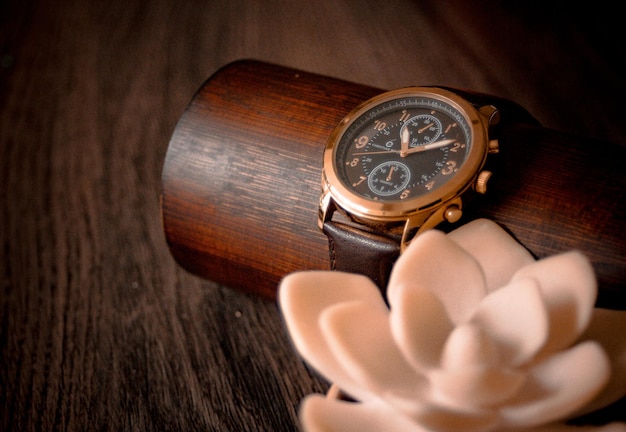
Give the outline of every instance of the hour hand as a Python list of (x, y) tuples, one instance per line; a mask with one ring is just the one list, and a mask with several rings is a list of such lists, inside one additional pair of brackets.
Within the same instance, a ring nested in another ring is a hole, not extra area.
[(415, 153), (431, 150), (447, 146), (455, 142), (455, 139), (445, 139), (447, 140), (442, 140), (410, 148), (401, 151), (399, 156), (404, 157), (410, 154)]
[(408, 127), (403, 127), (401, 131), (401, 148), (400, 153), (401, 155), (409, 150), (410, 133)]

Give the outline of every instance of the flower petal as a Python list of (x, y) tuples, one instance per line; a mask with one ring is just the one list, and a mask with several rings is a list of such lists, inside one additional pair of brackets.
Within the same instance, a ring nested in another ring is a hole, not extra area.
[(589, 323), (597, 295), (597, 285), (593, 269), (588, 259), (580, 252), (572, 251), (540, 260), (521, 269), (513, 276), (512, 281), (518, 280), (522, 278), (533, 277), (538, 281), (550, 318), (550, 327), (549, 338), (539, 356), (550, 354), (570, 345), (576, 339)]
[(387, 307), (378, 289), (369, 278), (359, 275), (334, 271), (309, 271), (289, 274), (281, 282), (278, 293), (279, 304), (292, 341), (300, 354), (308, 363), (328, 380), (336, 383), (344, 390), (360, 400), (370, 399), (372, 395), (364, 391), (343, 368), (330, 349), (320, 328), (319, 319), (323, 311), (330, 306), (344, 302), (358, 300), (378, 308), (382, 311), (387, 311)]
[(414, 401), (421, 398), (427, 384), (425, 379), (416, 372), (406, 361), (396, 345), (391, 335), (388, 311), (382, 311), (376, 307), (360, 301), (359, 302), (343, 303), (327, 309), (322, 315), (320, 325), (331, 349), (345, 370), (365, 389), (384, 398), (386, 394), (394, 394), (394, 397)]
[(495, 222), (487, 219), (476, 219), (450, 232), (447, 236), (457, 243), (478, 261), (485, 275), (487, 290), (490, 292), (507, 284), (514, 273), (519, 269), (535, 261), (532, 255), (517, 241)]
[(433, 404), (427, 405), (417, 403), (407, 406), (409, 415), (404, 416), (399, 411), (380, 401), (373, 401), (365, 403), (354, 403), (325, 398), (319, 395), (310, 395), (305, 398), (300, 408), (300, 418), (303, 428), (307, 432), (374, 432), (382, 431), (405, 432), (486, 432), (494, 430), (498, 420), (497, 413), (492, 410), (465, 410), (451, 409)]
[(480, 327), (470, 324), (466, 324), (456, 327), (451, 333), (444, 346), (441, 364), (442, 368), (449, 370), (461, 370), (466, 368), (479, 366), (490, 367), (496, 367), (500, 365), (500, 354), (492, 340), (488, 336)]
[(585, 407), (583, 412), (590, 412), (604, 407), (626, 396), (626, 335), (624, 331), (626, 330), (626, 311), (621, 311), (595, 308), (593, 316), (589, 326), (585, 332), (581, 337), (581, 340), (593, 340), (599, 343), (608, 355), (611, 366), (611, 378), (607, 386), (603, 388), (601, 393), (593, 401), (593, 402)]
[(515, 394), (523, 384), (526, 376), (520, 371), (478, 367), (471, 367), (458, 370), (433, 370), (429, 375), (437, 400), (461, 407), (468, 407), (472, 406), (487, 407), (502, 403)]
[(398, 288), (395, 302), (390, 313), (390, 322), (392, 334), (399, 348), (409, 363), (417, 370), (423, 373), (430, 369), (438, 366), (440, 361), (442, 349), (453, 326), (439, 298), (430, 290), (405, 285)]
[(529, 371), (527, 383), (514, 398), (500, 410), (503, 425), (510, 427), (530, 427), (535, 426), (565, 417), (586, 404), (593, 399), (607, 382), (610, 376), (610, 366), (607, 356), (597, 343), (589, 341), (581, 343), (570, 349), (552, 356)]
[(461, 407), (488, 407), (503, 401), (514, 395), (524, 382), (525, 378), (525, 373), (499, 367), (500, 363), (500, 354), (491, 338), (478, 326), (468, 324), (456, 328), (451, 334), (445, 346), (441, 364), (442, 368), (433, 370), (428, 374), (436, 399), (449, 404)]
[(405, 286), (423, 288), (432, 290), (442, 301), (451, 319), (455, 324), (466, 321), (486, 293), (485, 280), (482, 271), (476, 260), (467, 252), (441, 232), (436, 230), (429, 230), (415, 237), (395, 264), (389, 280), (387, 296), (392, 307), (399, 304), (398, 294)]
[(383, 431), (406, 432), (429, 432), (381, 403), (353, 403), (326, 398), (320, 395), (309, 395), (302, 402), (299, 414), (301, 423), (305, 432), (376, 432)]
[(429, 404), (415, 404), (412, 406), (405, 406), (401, 411), (405, 415), (424, 427), (429, 431), (448, 432), (484, 432), (493, 431), (499, 420), (497, 411), (490, 409), (472, 409), (468, 406), (461, 409), (444, 405), (433, 402)]
[(588, 425), (590, 426), (571, 425), (564, 423), (553, 423), (530, 429), (524, 429), (525, 432), (626, 432), (626, 423), (613, 422), (602, 426)]
[(518, 279), (518, 280), (504, 287), (489, 294), (480, 304), (470, 322), (479, 326), (490, 335), (497, 344), (503, 364), (517, 366), (530, 359), (540, 350), (547, 340), (549, 331), (549, 319), (540, 290), (534, 278)]

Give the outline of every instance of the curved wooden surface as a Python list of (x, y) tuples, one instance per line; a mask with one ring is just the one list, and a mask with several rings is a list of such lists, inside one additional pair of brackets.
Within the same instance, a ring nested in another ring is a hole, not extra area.
[[(181, 118), (172, 137), (164, 163), (162, 205), (164, 229), (170, 249), (180, 265), (195, 274), (242, 290), (274, 299), (281, 278), (292, 271), (329, 268), (327, 239), (317, 228), (317, 212), (321, 183), (321, 156), (328, 136), (336, 124), (355, 106), (382, 90), (257, 61), (232, 62), (218, 71), (202, 86)], [(626, 154), (624, 147), (602, 142), (591, 143), (579, 137), (547, 129), (523, 119), (501, 130), (500, 149), (486, 195), (464, 209), (470, 213), (460, 223), (479, 215), (500, 223), (539, 258), (574, 249), (582, 250), (592, 260), (599, 280), (600, 292), (599, 304), (626, 309), (626, 260), (626, 235), (626, 180), (621, 162)], [(512, 122), (503, 108), (503, 124)]]
[[(326, 389), (326, 384), (307, 369), (293, 351), (275, 303), (183, 271), (169, 251), (160, 216), (161, 175), (169, 142), (193, 95), (208, 77), (233, 60), (253, 58), (386, 90), (406, 85), (442, 85), (471, 89), (512, 99), (529, 109), (546, 128), (589, 139), (590, 145), (614, 152), (605, 142), (626, 145), (623, 105), (626, 96), (620, 13), (607, 7), (554, 6), (490, 1), (360, 1), (342, 0), (257, 2), (248, 0), (189, 2), (118, 0), (99, 2), (8, 0), (0, 4), (0, 426), (1, 431), (138, 431), (297, 431), (297, 406), (305, 394)], [(584, 195), (606, 200), (614, 188), (604, 177), (587, 178), (583, 174), (574, 179)], [(584, 222), (596, 215), (607, 216), (605, 207), (588, 204), (580, 214)], [(576, 192), (547, 197), (550, 202), (560, 200), (566, 211)], [(571, 232), (555, 231), (555, 249)], [(521, 216), (534, 211), (517, 200)], [(527, 238), (531, 248), (542, 238)], [(624, 258), (595, 251), (615, 261)], [(622, 163), (615, 157), (609, 168)], [(582, 163), (575, 155), (570, 163)]]

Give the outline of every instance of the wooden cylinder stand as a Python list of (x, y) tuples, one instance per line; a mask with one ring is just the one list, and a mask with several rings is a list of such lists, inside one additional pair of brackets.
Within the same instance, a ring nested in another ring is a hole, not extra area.
[[(293, 271), (329, 268), (327, 239), (317, 228), (318, 204), (321, 188), (322, 155), (327, 138), (334, 127), (353, 107), (384, 90), (252, 60), (243, 60), (225, 66), (208, 79), (193, 98), (172, 135), (163, 168), (161, 205), (164, 230), (172, 256), (184, 268), (197, 275), (234, 288), (272, 298), (282, 277)], [(536, 126), (522, 124), (508, 130), (500, 139), (500, 151), (487, 194), (472, 204), (460, 223), (476, 217), (487, 217), (501, 224), (538, 258), (575, 249), (583, 251), (591, 260), (598, 276), (600, 290), (599, 305), (617, 308), (626, 308), (626, 181), (623, 173), (624, 147), (609, 143), (592, 141)]]

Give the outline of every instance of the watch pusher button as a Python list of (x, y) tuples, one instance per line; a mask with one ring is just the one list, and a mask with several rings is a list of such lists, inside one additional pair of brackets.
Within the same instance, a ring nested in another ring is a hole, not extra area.
[(492, 175), (493, 174), (489, 171), (484, 170), (486, 171), (482, 171), (478, 174), (474, 187), (475, 191), (479, 193), (484, 194), (487, 192), (487, 184)]
[(459, 207), (455, 205), (452, 205), (445, 209), (444, 216), (445, 220), (451, 223), (455, 223), (456, 222), (460, 219), (462, 215), (462, 211)]
[(498, 153), (499, 151), (499, 143), (497, 139), (493, 139), (489, 141), (488, 146), (488, 153), (493, 154)]

